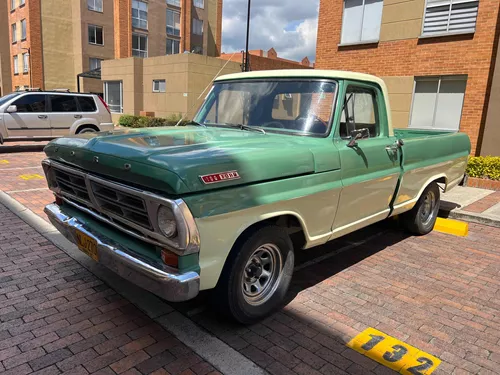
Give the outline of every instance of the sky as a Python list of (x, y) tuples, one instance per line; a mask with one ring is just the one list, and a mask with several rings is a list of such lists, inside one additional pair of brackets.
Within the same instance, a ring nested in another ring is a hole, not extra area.
[[(319, 0), (252, 0), (251, 5), (250, 40), (250, 49), (260, 49), (267, 50), (274, 47), (280, 57), (300, 61), (306, 56), (313, 62), (315, 58), (317, 23)], [(245, 50), (246, 26), (248, 0), (223, 0), (223, 20), (222, 51), (227, 53)]]

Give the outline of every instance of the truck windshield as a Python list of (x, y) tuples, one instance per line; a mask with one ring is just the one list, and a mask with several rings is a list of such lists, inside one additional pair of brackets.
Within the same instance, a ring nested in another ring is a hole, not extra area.
[(328, 134), (332, 117), (335, 94), (337, 85), (333, 81), (309, 80), (305, 81), (297, 80), (291, 81), (280, 80), (252, 81), (232, 81), (215, 83), (194, 120), (200, 124), (207, 126), (238, 127), (242, 129), (253, 127), (271, 132), (318, 136)]

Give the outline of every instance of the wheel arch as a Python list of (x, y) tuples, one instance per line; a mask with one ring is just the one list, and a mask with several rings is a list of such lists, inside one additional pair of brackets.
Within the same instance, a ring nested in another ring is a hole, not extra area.
[(97, 125), (89, 123), (84, 124), (78, 125), (78, 127), (76, 127), (75, 134), (77, 134), (82, 130), (86, 128), (91, 128), (95, 130), (97, 132), (99, 132), (99, 129)]

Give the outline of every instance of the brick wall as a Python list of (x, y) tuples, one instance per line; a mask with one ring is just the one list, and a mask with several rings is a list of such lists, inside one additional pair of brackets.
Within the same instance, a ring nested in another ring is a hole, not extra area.
[(124, 58), (132, 56), (131, 34), (132, 30), (131, 19), (131, 0), (114, 0), (114, 44), (115, 58)]
[[(277, 54), (272, 55), (268, 55), (268, 57), (263, 56), (263, 50), (254, 50), (250, 52), (250, 70), (254, 71), (263, 70), (293, 69), (310, 69), (310, 67), (302, 64), (301, 62), (297, 62), (290, 60), (282, 59), (277, 57)], [(243, 60), (243, 53), (237, 53), (233, 54), (231, 53), (225, 53), (220, 55), (220, 58), (226, 60), (230, 60), (241, 64)]]
[(381, 42), (377, 44), (339, 47), (342, 23), (343, 2), (335, 0), (320, 0), (320, 10), (318, 26), (316, 69), (336, 69), (357, 71), (382, 76), (418, 76), (467, 74), (468, 78), (460, 129), (468, 134), (472, 143), (472, 153), (478, 152), (478, 141), (484, 121), (485, 108), (489, 92), (489, 77), (495, 40), (498, 39), (498, 21), (500, 0), (481, 0), (475, 34), (425, 39), (411, 39)]

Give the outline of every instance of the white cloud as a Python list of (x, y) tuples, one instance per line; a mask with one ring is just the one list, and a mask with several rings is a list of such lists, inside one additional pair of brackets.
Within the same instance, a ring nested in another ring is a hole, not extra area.
[[(319, 0), (252, 0), (250, 31), (250, 49), (260, 49), (267, 50), (274, 47), (280, 57), (301, 61), (306, 55), (311, 61), (315, 60), (316, 41)], [(245, 47), (247, 8), (247, 0), (224, 0), (223, 7), (223, 22), (222, 51), (227, 52), (242, 51)]]

